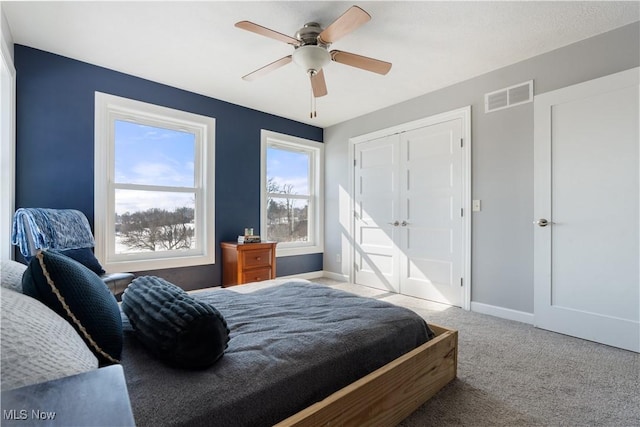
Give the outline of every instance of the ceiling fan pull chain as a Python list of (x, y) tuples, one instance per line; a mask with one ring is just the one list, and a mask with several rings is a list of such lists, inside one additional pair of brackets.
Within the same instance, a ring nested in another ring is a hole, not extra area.
[(312, 94), (313, 110), (313, 116), (316, 117), (317, 117), (316, 103), (317, 101), (312, 90)]
[(310, 111), (310, 117), (311, 119), (315, 117), (317, 117), (316, 104), (316, 99), (313, 92), (313, 89), (311, 89)]

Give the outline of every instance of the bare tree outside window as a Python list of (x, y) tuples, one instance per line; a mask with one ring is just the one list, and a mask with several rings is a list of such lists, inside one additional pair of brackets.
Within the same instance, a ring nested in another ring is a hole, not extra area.
[(267, 208), (267, 239), (280, 242), (304, 242), (308, 241), (308, 196), (303, 196), (297, 195), (293, 188), (293, 184), (278, 184), (273, 177), (268, 177), (267, 182), (268, 191)]
[(120, 242), (133, 250), (144, 251), (191, 249), (194, 242), (194, 208), (182, 207), (171, 211), (164, 209), (153, 208), (132, 213), (128, 212), (116, 217), (116, 233), (120, 238)]

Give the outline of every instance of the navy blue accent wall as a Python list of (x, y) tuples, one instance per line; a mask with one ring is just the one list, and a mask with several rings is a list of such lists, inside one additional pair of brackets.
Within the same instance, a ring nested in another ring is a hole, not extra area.
[(287, 276), (307, 272), (316, 271), (323, 268), (323, 253), (317, 254), (282, 257), (277, 259), (277, 267), (276, 276)]
[[(74, 208), (84, 212), (93, 226), (94, 210), (94, 92), (97, 91), (216, 118), (216, 264), (204, 266), (140, 273), (159, 275), (188, 289), (217, 285), (221, 283), (221, 261), (219, 242), (234, 240), (245, 227), (260, 228), (260, 130), (264, 129), (322, 142), (323, 130), (319, 128), (100, 67), (20, 45), (15, 45), (15, 66), (17, 71), (16, 176), (16, 207)], [(278, 276), (322, 270), (322, 254), (304, 256), (279, 258), (277, 266)]]

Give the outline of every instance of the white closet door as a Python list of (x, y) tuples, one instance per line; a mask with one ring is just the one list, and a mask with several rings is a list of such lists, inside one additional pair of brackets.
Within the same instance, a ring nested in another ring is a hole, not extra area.
[(380, 289), (399, 292), (398, 275), (399, 258), (396, 245), (398, 228), (394, 223), (399, 217), (399, 194), (397, 190), (399, 183), (399, 164), (400, 160), (398, 134), (355, 145), (355, 236), (355, 282)]
[(399, 247), (400, 251), (400, 293), (457, 306), (461, 306), (463, 302), (463, 290), (462, 285), (464, 248), (462, 210), (462, 180), (463, 154), (461, 145), (462, 133), (462, 120), (456, 119), (406, 132), (402, 134), (400, 143), (401, 147), (400, 212), (401, 218)]
[(355, 283), (458, 306), (463, 306), (464, 290), (460, 281), (463, 276), (465, 243), (462, 214), (463, 192), (463, 180), (462, 119), (452, 119), (393, 135), (356, 144), (354, 181), (355, 201)]
[(542, 328), (638, 352), (640, 348), (640, 271), (639, 98), (639, 69), (630, 70), (537, 96), (535, 100), (535, 233), (534, 266), (535, 324)]

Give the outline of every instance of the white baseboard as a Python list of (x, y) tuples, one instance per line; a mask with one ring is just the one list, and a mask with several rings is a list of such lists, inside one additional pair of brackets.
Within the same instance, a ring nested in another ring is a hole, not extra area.
[(471, 311), (483, 314), (491, 315), (497, 317), (529, 324), (534, 324), (534, 314), (491, 305), (471, 301)]
[(347, 275), (342, 274), (328, 271), (323, 271), (323, 277), (331, 279), (342, 282), (349, 282), (349, 276)]
[(323, 277), (332, 279), (337, 281), (344, 282), (349, 282), (349, 276), (337, 273), (322, 270), (316, 271), (303, 273), (285, 276), (279, 276), (275, 277), (279, 280), (282, 279), (296, 279), (294, 278), (310, 280)]
[(317, 278), (323, 277), (332, 279), (337, 281), (344, 282), (349, 282), (349, 276), (337, 273), (321, 270), (320, 271), (316, 271), (285, 276), (278, 276), (277, 279), (296, 279), (294, 278), (310, 280)]
[(309, 280), (320, 277), (324, 277), (324, 272), (320, 270), (321, 271), (317, 271), (297, 274), (285, 276), (278, 276), (275, 278), (279, 280), (282, 279), (304, 279)]

